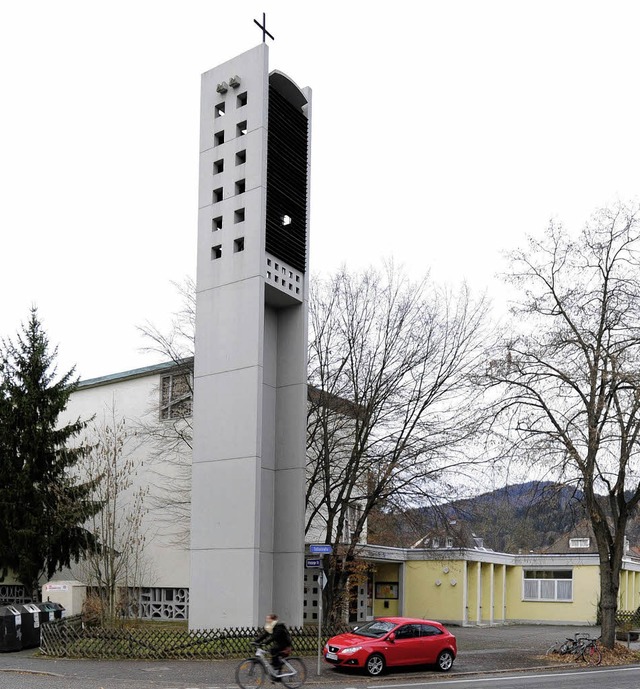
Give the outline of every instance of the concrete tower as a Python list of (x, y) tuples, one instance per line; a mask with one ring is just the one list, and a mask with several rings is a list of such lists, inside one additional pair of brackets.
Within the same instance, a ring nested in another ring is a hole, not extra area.
[(290, 624), (302, 623), (304, 552), (304, 484), (307, 380), (307, 327), (311, 90), (298, 88), (285, 74), (268, 70), (268, 47), (264, 43), (202, 75), (195, 371), (191, 554), (190, 628), (260, 625), (266, 612), (275, 611)]

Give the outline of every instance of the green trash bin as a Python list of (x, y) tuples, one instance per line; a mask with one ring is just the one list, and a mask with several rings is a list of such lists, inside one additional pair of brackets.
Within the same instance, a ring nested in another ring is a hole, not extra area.
[(37, 606), (40, 612), (40, 623), (51, 622), (62, 617), (64, 609), (63, 606), (57, 603), (46, 601), (47, 602), (38, 603)]

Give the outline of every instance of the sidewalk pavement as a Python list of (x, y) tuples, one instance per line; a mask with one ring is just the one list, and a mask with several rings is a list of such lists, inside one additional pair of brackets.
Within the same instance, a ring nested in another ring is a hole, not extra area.
[[(0, 654), (0, 672), (15, 671), (38, 673), (79, 678), (83, 677), (137, 681), (180, 683), (190, 687), (235, 685), (235, 670), (238, 660), (218, 661), (95, 661), (91, 660), (53, 659), (38, 655), (36, 650)], [(600, 635), (599, 627), (580, 627), (537, 625), (515, 625), (496, 627), (449, 627), (458, 639), (458, 655), (450, 675), (500, 672), (541, 668), (558, 665), (544, 656), (546, 649), (555, 642), (572, 636), (577, 632), (588, 632), (593, 638)], [(339, 683), (349, 684), (374, 681), (364, 675), (339, 670), (321, 661), (321, 675), (317, 675), (317, 657), (307, 657), (308, 684)], [(421, 667), (396, 670), (386, 676), (386, 681), (395, 676), (404, 679), (439, 674), (434, 669)], [(640, 643), (634, 643), (631, 648), (640, 648)]]

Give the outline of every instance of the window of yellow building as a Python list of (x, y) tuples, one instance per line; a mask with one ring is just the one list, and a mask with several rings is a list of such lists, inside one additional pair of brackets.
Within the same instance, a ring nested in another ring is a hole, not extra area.
[(533, 570), (525, 569), (523, 572), (523, 599), (533, 601), (562, 601), (564, 602), (572, 600), (572, 569), (554, 570)]

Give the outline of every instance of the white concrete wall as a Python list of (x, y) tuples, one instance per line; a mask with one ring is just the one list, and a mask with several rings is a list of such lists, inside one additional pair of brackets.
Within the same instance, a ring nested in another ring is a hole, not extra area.
[[(64, 415), (60, 419), (62, 423), (80, 418), (85, 420), (95, 416), (94, 423), (99, 424), (105, 415), (111, 417), (111, 409), (115, 410), (116, 419), (124, 418), (129, 432), (134, 433), (140, 424), (158, 420), (159, 410), (159, 386), (162, 373), (156, 371), (148, 375), (121, 379), (116, 378), (107, 384), (82, 388), (73, 394)], [(189, 586), (189, 551), (185, 548), (179, 548), (172, 544), (172, 534), (168, 533), (158, 518), (157, 512), (151, 511), (146, 514), (143, 524), (143, 529), (147, 535), (144, 551), (144, 558), (147, 564), (147, 573), (141, 585), (176, 588)], [(133, 458), (138, 466), (135, 486), (149, 487), (150, 493), (146, 500), (146, 506), (151, 507), (153, 495), (159, 495), (158, 479), (152, 460), (153, 450), (144, 436), (139, 434), (131, 437), (125, 448), (127, 455)], [(76, 578), (82, 578), (82, 567), (73, 567), (71, 571)], [(70, 572), (60, 572), (53, 579), (67, 579)], [(185, 448), (184, 461), (190, 462), (188, 448)], [(170, 475), (171, 467), (163, 467)]]

